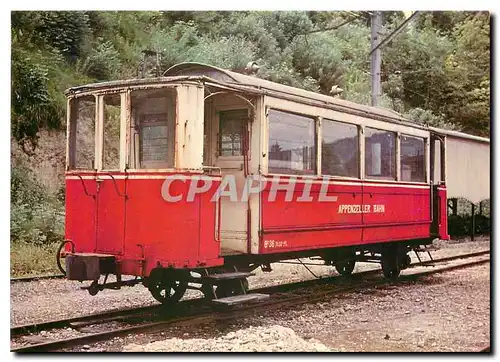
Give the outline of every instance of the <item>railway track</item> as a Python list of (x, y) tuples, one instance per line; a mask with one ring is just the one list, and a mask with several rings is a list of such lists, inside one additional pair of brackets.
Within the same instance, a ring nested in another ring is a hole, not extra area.
[[(123, 320), (141, 316), (147, 316), (154, 321), (132, 326), (70, 338), (24, 346), (10, 349), (14, 352), (31, 352), (52, 351), (105, 340), (132, 333), (156, 332), (172, 326), (194, 325), (206, 323), (212, 321), (229, 320), (241, 315), (263, 309), (267, 310), (292, 307), (307, 303), (314, 303), (333, 295), (355, 291), (360, 289), (373, 287), (391, 283), (384, 279), (368, 279), (372, 276), (379, 276), (379, 268), (355, 274), (348, 278), (338, 276), (255, 289), (251, 292), (272, 294), (272, 299), (252, 305), (240, 306), (233, 309), (221, 310), (215, 310), (211, 308), (201, 299), (194, 299), (181, 302), (178, 307), (166, 314), (160, 305), (112, 311), (74, 318), (52, 321), (31, 325), (18, 326), (11, 328), (11, 338), (29, 332), (33, 332), (55, 328), (68, 327), (102, 323), (111, 320)], [(403, 275), (395, 283), (400, 283), (439, 273), (473, 266), (489, 262), (489, 258), (479, 260)], [(462, 259), (476, 258), (489, 254), (489, 250), (480, 252), (459, 255), (412, 264), (411, 267), (427, 267)], [(330, 288), (312, 293), (303, 293), (303, 289), (319, 287), (326, 284)], [(287, 295), (292, 290), (300, 293), (291, 293)]]
[(28, 282), (40, 280), (53, 279), (61, 279), (65, 277), (65, 275), (61, 274), (54, 274), (50, 275), (32, 276), (26, 277), (10, 278), (10, 282), (12, 283), (23, 282)]

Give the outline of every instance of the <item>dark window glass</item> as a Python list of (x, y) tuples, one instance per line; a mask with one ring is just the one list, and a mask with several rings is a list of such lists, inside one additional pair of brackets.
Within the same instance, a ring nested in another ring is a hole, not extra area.
[(402, 181), (425, 182), (425, 171), (424, 167), (425, 163), (424, 158), (424, 139), (415, 137), (405, 136), (401, 136), (401, 177)]
[(357, 126), (324, 119), (322, 123), (322, 162), (321, 164), (322, 174), (335, 176), (358, 177), (359, 170), (358, 163), (358, 131)]
[(243, 110), (221, 111), (219, 119), (219, 156), (241, 156), (243, 151), (243, 137), (247, 119), (248, 119), (248, 110)]
[(269, 110), (269, 163), (268, 168), (270, 173), (297, 174), (314, 174), (316, 169), (315, 122), (314, 118), (307, 117), (276, 110)]
[(395, 133), (386, 131), (379, 130), (367, 127), (365, 130), (365, 176), (370, 177), (389, 179), (396, 179), (395, 152), (396, 147), (395, 142)]

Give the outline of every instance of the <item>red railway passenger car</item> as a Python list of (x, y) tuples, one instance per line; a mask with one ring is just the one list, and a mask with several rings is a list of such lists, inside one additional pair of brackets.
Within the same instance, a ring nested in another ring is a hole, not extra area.
[[(202, 64), (182, 63), (167, 70), (163, 77), (109, 82), (71, 88), (67, 91), (68, 103), (66, 194), (66, 239), (62, 253), (66, 258), (67, 278), (74, 280), (93, 280), (88, 290), (92, 295), (105, 288), (116, 288), (141, 282), (148, 287), (154, 297), (163, 303), (177, 302), (188, 288), (199, 289), (209, 298), (221, 298), (246, 293), (246, 279), (256, 267), (269, 272), (271, 263), (292, 258), (319, 256), (343, 275), (351, 273), (356, 261), (380, 261), (385, 277), (394, 278), (410, 263), (408, 252), (437, 238), (447, 239), (447, 189), (445, 181), (446, 132), (408, 122), (392, 111), (365, 106)], [(109, 274), (116, 274), (117, 282), (106, 282)]]

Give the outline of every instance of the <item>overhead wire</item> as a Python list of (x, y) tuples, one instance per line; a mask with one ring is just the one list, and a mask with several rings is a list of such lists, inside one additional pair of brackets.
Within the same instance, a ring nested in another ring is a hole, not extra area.
[[(356, 20), (360, 17), (352, 17), (352, 18), (345, 21), (337, 25), (332, 26), (321, 29), (317, 29), (301, 34), (304, 35), (320, 32), (325, 31), (335, 30), (354, 21), (355, 20)], [(352, 14), (348, 14), (352, 16), (354, 15)]]

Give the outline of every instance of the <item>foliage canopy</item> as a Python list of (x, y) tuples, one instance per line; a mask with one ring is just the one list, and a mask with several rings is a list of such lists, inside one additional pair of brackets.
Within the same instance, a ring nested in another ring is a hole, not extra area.
[[(239, 71), (250, 61), (256, 61), (261, 67), (258, 76), (278, 82), (327, 94), (334, 84), (344, 89), (343, 98), (365, 104), (370, 102), (370, 21), (366, 12), (258, 12), (254, 11), (232, 12), (213, 11), (191, 12), (46, 11), (36, 12), (12, 12), (12, 136), (22, 144), (36, 145), (38, 131), (42, 128), (57, 129), (63, 124), (65, 102), (62, 91), (67, 87), (89, 82), (136, 77), (145, 49), (161, 53), (160, 69), (150, 69), (150, 74), (156, 74), (180, 61), (197, 61)], [(383, 95), (381, 105), (398, 111), (419, 122), (457, 129), (484, 136), (489, 136), (490, 75), (490, 18), (487, 12), (423, 12), (382, 51)], [(402, 12), (385, 12), (382, 30), (387, 34), (405, 20)]]

